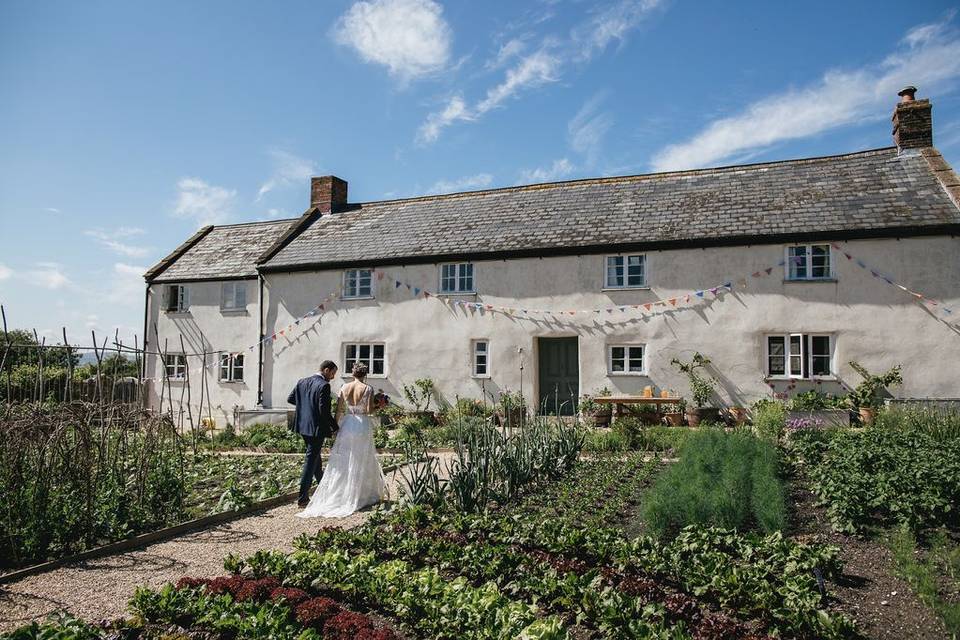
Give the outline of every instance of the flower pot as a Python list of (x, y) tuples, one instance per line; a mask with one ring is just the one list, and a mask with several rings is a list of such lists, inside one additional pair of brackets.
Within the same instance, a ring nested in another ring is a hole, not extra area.
[(719, 409), (711, 407), (693, 407), (686, 410), (686, 416), (689, 426), (699, 426), (703, 422), (717, 422), (719, 417)]
[(859, 412), (860, 420), (863, 425), (869, 425), (873, 423), (875, 419), (877, 411), (875, 408), (869, 407), (860, 407)]
[(607, 427), (611, 424), (612, 410), (609, 406), (604, 409), (597, 410), (586, 412), (584, 414), (592, 426), (597, 427)]
[(680, 412), (670, 412), (663, 415), (664, 420), (668, 426), (683, 426), (684, 414)]

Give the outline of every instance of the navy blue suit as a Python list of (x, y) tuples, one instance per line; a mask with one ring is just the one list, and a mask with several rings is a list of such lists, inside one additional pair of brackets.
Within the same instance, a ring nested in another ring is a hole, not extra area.
[(321, 456), (321, 449), (323, 440), (333, 434), (338, 428), (335, 418), (331, 412), (331, 394), (329, 382), (319, 374), (300, 379), (288, 397), (288, 403), (295, 405), (295, 429), (303, 438), (306, 444), (306, 454), (301, 479), (298, 502), (302, 504), (309, 500), (309, 493), (313, 477), (319, 482), (323, 475)]

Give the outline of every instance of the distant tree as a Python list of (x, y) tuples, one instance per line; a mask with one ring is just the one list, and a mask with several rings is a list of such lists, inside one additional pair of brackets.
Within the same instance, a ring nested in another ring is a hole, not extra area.
[[(20, 365), (35, 365), (39, 363), (37, 342), (32, 331), (20, 329), (15, 329), (8, 332), (8, 341), (15, 346), (9, 350), (4, 366), (4, 370), (12, 369)], [(43, 348), (43, 361), (45, 366), (66, 368), (70, 364), (76, 367), (81, 356), (74, 350), (69, 350), (62, 346), (55, 348)], [(5, 349), (5, 344), (0, 344), (0, 350)]]
[[(102, 375), (121, 377), (139, 377), (139, 368), (135, 359), (127, 357), (121, 354), (114, 353), (104, 356), (101, 361), (100, 369)], [(95, 376), (97, 367), (96, 362), (88, 362), (78, 368), (75, 372), (75, 378), (82, 379), (90, 378)]]

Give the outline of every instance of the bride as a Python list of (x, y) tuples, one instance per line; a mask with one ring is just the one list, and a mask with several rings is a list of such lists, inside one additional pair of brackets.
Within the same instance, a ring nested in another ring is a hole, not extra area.
[(339, 427), (324, 474), (309, 503), (297, 517), (345, 517), (366, 506), (377, 503), (386, 498), (386, 485), (383, 473), (376, 454), (369, 414), (372, 409), (372, 388), (364, 382), (368, 372), (368, 366), (359, 362), (354, 365), (352, 372), (354, 380), (343, 387), (338, 395), (337, 412)]

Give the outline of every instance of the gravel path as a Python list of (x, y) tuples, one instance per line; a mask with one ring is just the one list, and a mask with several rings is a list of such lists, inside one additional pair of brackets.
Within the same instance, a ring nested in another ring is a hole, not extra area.
[[(301, 533), (313, 533), (322, 526), (356, 527), (368, 518), (372, 510), (356, 513), (346, 518), (320, 519), (303, 519), (294, 517), (298, 510), (293, 503), (204, 530), (196, 531), (133, 551), (71, 564), (9, 584), (0, 585), (0, 633), (60, 611), (66, 611), (88, 620), (112, 619), (124, 615), (127, 602), (138, 585), (157, 587), (185, 575), (210, 576), (224, 574), (222, 560), (229, 552), (246, 556), (260, 549), (292, 549), (292, 540)], [(399, 471), (386, 474), (392, 498), (396, 498), (400, 480)], [(441, 468), (449, 453), (440, 453)]]

